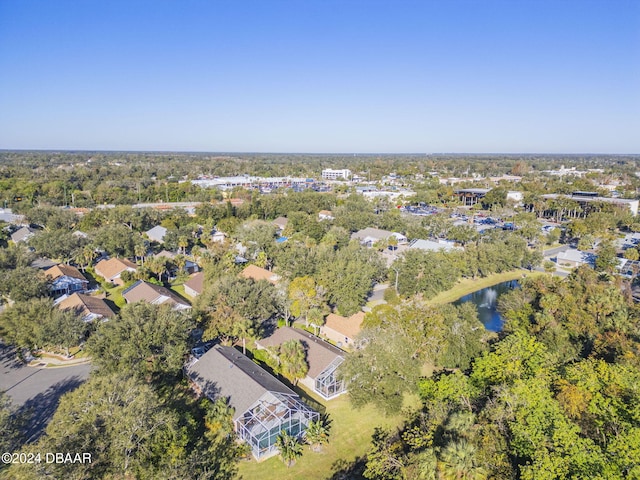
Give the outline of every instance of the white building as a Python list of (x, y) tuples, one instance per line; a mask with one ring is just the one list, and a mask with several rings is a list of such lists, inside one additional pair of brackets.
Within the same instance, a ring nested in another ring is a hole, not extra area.
[(352, 172), (348, 169), (341, 169), (337, 170), (331, 169), (322, 169), (322, 179), (329, 180), (343, 179), (347, 180), (351, 178)]

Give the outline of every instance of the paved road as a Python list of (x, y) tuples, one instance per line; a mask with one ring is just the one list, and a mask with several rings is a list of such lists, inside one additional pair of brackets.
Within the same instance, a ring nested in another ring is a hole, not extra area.
[(373, 290), (370, 296), (368, 297), (367, 302), (378, 301), (383, 300), (384, 298), (384, 294), (387, 288), (389, 288), (389, 284), (376, 284), (373, 288)]
[(60, 398), (63, 394), (76, 388), (87, 379), (91, 368), (91, 364), (84, 364), (70, 367), (46, 368), (28, 367), (17, 360), (14, 350), (0, 343), (0, 390), (6, 393), (18, 409), (18, 413), (28, 415), (29, 419), (25, 432), (25, 441), (33, 441), (41, 434), (57, 407)]

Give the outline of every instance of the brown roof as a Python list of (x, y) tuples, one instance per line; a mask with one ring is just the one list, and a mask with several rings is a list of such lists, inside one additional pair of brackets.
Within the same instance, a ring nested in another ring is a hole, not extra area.
[(262, 280), (266, 280), (276, 285), (279, 279), (278, 275), (277, 275), (270, 271), (255, 265), (249, 265), (239, 274), (245, 278), (249, 278), (253, 279), (257, 281)]
[(49, 277), (54, 280), (62, 276), (66, 276), (82, 280), (87, 281), (87, 280), (82, 274), (79, 270), (72, 266), (64, 264), (59, 264), (51, 267), (44, 271), (45, 275)]
[(130, 287), (126, 289), (122, 292), (122, 295), (128, 303), (132, 303), (142, 301), (153, 304), (169, 304), (175, 306), (190, 307), (189, 303), (182, 299), (173, 292), (164, 287), (139, 280)]
[(345, 317), (332, 313), (327, 316), (326, 319), (325, 327), (330, 328), (343, 335), (352, 339), (360, 332), (362, 323), (364, 319), (365, 313), (363, 312), (359, 312), (349, 317)]
[(275, 218), (272, 223), (283, 229), (286, 228), (286, 227), (288, 223), (288, 219), (285, 217), (281, 216), (276, 218)]
[(101, 276), (108, 280), (112, 279), (122, 272), (129, 268), (137, 269), (137, 265), (126, 259), (112, 258), (107, 260), (103, 260), (98, 263), (95, 268), (96, 273)]
[(58, 307), (63, 310), (72, 309), (76, 309), (84, 315), (95, 314), (107, 318), (114, 316), (115, 314), (103, 299), (85, 294), (74, 293), (59, 303)]
[(332, 211), (326, 210), (322, 210), (318, 212), (320, 213), (319, 214), (325, 215), (329, 215), (329, 216), (333, 215)]
[(337, 359), (344, 358), (344, 352), (338, 348), (311, 334), (305, 331), (289, 327), (283, 327), (278, 329), (270, 336), (255, 342), (260, 346), (265, 347), (276, 346), (290, 340), (300, 340), (304, 346), (307, 353), (307, 361), (309, 365), (308, 376), (314, 379), (332, 363)]
[(204, 272), (199, 272), (190, 276), (189, 280), (183, 285), (190, 288), (196, 292), (196, 293), (201, 294), (203, 290)]

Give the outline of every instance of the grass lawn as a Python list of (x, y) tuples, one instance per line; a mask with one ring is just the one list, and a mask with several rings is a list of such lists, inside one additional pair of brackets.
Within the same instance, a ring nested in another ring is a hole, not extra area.
[(106, 298), (114, 303), (118, 308), (122, 308), (126, 305), (126, 301), (122, 295), (123, 290), (127, 287), (124, 286), (117, 286), (112, 288), (106, 289)]
[[(253, 459), (240, 463), (239, 476), (244, 480), (294, 480), (325, 479), (331, 477), (334, 472), (333, 465), (349, 464), (366, 453), (371, 441), (371, 437), (375, 427), (393, 428), (400, 425), (402, 421), (401, 415), (386, 418), (372, 406), (367, 406), (359, 410), (353, 408), (347, 395), (343, 395), (335, 399), (324, 403), (331, 423), (329, 444), (324, 446), (322, 452), (318, 453), (310, 451), (309, 446), (304, 446), (304, 453), (291, 468), (287, 468), (278, 456), (273, 457), (259, 463)], [(420, 405), (417, 396), (412, 396), (405, 399), (405, 404), (413, 407)]]
[(535, 271), (531, 272), (526, 270), (514, 270), (516, 271), (505, 272), (491, 275), (483, 278), (479, 278), (475, 280), (471, 279), (462, 279), (451, 289), (440, 293), (430, 300), (429, 303), (435, 305), (450, 303), (457, 300), (462, 297), (475, 291), (507, 281), (519, 279), (524, 276), (533, 277), (541, 275), (545, 275), (545, 273)]

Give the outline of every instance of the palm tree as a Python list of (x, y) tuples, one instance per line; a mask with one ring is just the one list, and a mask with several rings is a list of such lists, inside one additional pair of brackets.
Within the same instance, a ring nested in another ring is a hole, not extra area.
[(472, 480), (484, 480), (486, 477), (486, 473), (483, 468), (478, 465), (476, 461), (476, 449), (474, 445), (463, 440), (451, 443), (442, 451), (441, 461), (439, 465), (443, 480), (459, 480), (463, 479)]
[(296, 459), (302, 455), (302, 446), (296, 437), (289, 434), (286, 430), (282, 430), (280, 435), (276, 438), (276, 446), (280, 453), (281, 458), (288, 468), (295, 464)]
[(186, 254), (186, 249), (189, 245), (189, 241), (188, 237), (184, 236), (182, 236), (178, 238), (178, 244), (179, 248), (183, 254)]
[(301, 342), (297, 340), (290, 340), (285, 342), (280, 346), (279, 359), (280, 367), (279, 367), (281, 374), (295, 385), (297, 385), (298, 381), (307, 375), (309, 367), (306, 357), (306, 352)]
[(147, 266), (151, 272), (158, 276), (158, 281), (161, 281), (161, 276), (165, 273), (166, 269), (166, 264), (167, 262), (165, 258), (161, 257), (151, 257), (147, 262)]
[(144, 243), (139, 243), (134, 246), (134, 254), (135, 254), (137, 258), (141, 259), (142, 263), (142, 266), (144, 266), (144, 262), (147, 251), (147, 247)]
[(90, 266), (97, 255), (93, 247), (89, 245), (85, 245), (84, 247), (77, 252), (75, 260), (80, 266), (84, 274), (86, 267)]
[(305, 438), (310, 447), (312, 451), (317, 452), (321, 451), (322, 445), (328, 443), (329, 439), (329, 432), (327, 427), (324, 422), (320, 418), (316, 421), (310, 422), (306, 430), (305, 434)]

